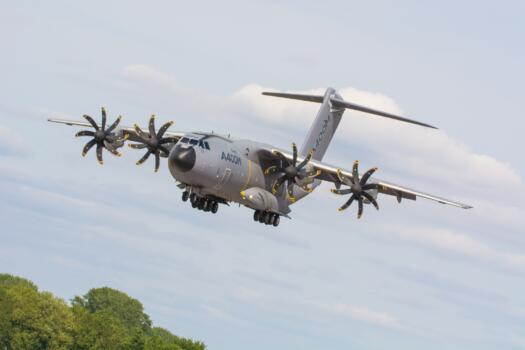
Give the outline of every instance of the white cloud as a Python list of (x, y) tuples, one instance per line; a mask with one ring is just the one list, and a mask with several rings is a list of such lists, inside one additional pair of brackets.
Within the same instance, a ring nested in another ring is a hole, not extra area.
[(525, 269), (525, 255), (506, 252), (494, 248), (480, 241), (474, 239), (464, 234), (454, 232), (446, 229), (424, 228), (391, 227), (390, 230), (395, 232), (398, 236), (404, 239), (442, 250), (455, 253), (463, 256), (480, 259), (507, 267)]
[(375, 311), (369, 309), (365, 307), (342, 303), (335, 304), (320, 304), (319, 307), (323, 310), (331, 314), (339, 316), (348, 317), (360, 321), (362, 321), (379, 326), (395, 329), (401, 329), (406, 328), (401, 325), (398, 319), (387, 313)]
[[(347, 143), (355, 143), (381, 155), (390, 167), (403, 167), (395, 170), (407, 171), (430, 178), (439, 179), (445, 182), (465, 184), (477, 186), (506, 187), (514, 187), (521, 184), (521, 179), (511, 167), (490, 156), (473, 152), (464, 144), (451, 138), (444, 131), (427, 129), (353, 111), (346, 111), (335, 137)], [(261, 96), (262, 91), (275, 89), (261, 87), (254, 83), (241, 88), (231, 95), (231, 103), (249, 112), (248, 116), (260, 121), (307, 130), (315, 115), (318, 108), (318, 104)], [(384, 111), (403, 115), (402, 110), (393, 99), (383, 94), (350, 88), (339, 89), (340, 94), (347, 100)], [(323, 88), (296, 92), (309, 94), (324, 94)]]
[(176, 80), (172, 77), (150, 66), (141, 64), (130, 64), (125, 66), (122, 70), (122, 74), (124, 78), (135, 81), (144, 82), (149, 82), (164, 87), (175, 88), (177, 87)]
[(0, 155), (14, 156), (27, 155), (29, 151), (27, 144), (25, 140), (22, 136), (15, 132), (7, 128), (0, 125)]

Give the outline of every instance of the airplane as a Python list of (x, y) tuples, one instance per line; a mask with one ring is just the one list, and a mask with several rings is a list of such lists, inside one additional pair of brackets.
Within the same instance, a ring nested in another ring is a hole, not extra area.
[(357, 218), (361, 218), (365, 204), (380, 209), (377, 200), (378, 194), (394, 196), (400, 203), (402, 199), (413, 200), (419, 197), (465, 209), (473, 208), (471, 206), (377, 179), (372, 177), (378, 168), (370, 169), (362, 174), (359, 173), (359, 161), (355, 161), (350, 169), (330, 165), (322, 161), (346, 108), (399, 121), (436, 129), (434, 126), (346, 101), (332, 88), (328, 88), (324, 95), (312, 95), (278, 92), (262, 92), (263, 95), (311, 102), (320, 104), (319, 110), (300, 149), (293, 142), (291, 153), (268, 144), (209, 132), (173, 132), (167, 130), (173, 125), (172, 121), (165, 123), (157, 131), (153, 114), (149, 120), (148, 128), (119, 126), (122, 119), (120, 115), (108, 128), (106, 110), (102, 107), (102, 117), (100, 126), (88, 115), (83, 116), (86, 121), (75, 121), (50, 118), (50, 122), (89, 128), (78, 132), (76, 137), (91, 137), (82, 150), (82, 157), (92, 148), (96, 146), (96, 158), (103, 165), (103, 148), (117, 156), (121, 155), (119, 150), (127, 141), (130, 148), (147, 151), (135, 164), (140, 165), (153, 155), (155, 161), (154, 170), (158, 171), (161, 158), (166, 158), (169, 171), (182, 191), (182, 200), (190, 202), (192, 207), (205, 212), (217, 213), (220, 204), (238, 203), (254, 210), (253, 219), (257, 222), (278, 227), (282, 216), (290, 219), (291, 205), (309, 195), (324, 181), (332, 182), (335, 188), (331, 189), (334, 194), (348, 197), (338, 211), (346, 210), (353, 202), (357, 202)]

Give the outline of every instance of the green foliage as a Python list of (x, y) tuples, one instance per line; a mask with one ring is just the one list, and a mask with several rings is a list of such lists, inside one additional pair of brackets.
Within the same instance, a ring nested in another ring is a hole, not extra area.
[(86, 308), (89, 312), (94, 313), (103, 310), (114, 316), (123, 323), (130, 334), (137, 328), (147, 332), (151, 329), (151, 322), (148, 315), (144, 313), (142, 304), (137, 300), (130, 297), (126, 294), (120, 291), (106, 287), (92, 289), (84, 296), (73, 299), (72, 304)]
[(82, 297), (75, 297), (69, 306), (62, 300), (47, 292), (39, 292), (37, 287), (29, 280), (6, 274), (0, 274), (0, 350), (64, 350), (68, 349), (77, 350), (203, 350), (207, 347), (202, 343), (176, 336), (164, 329), (156, 327), (152, 328), (149, 316), (145, 314), (141, 303), (122, 292), (109, 288), (100, 288), (92, 289)]
[(73, 340), (71, 335), (74, 325), (71, 311), (65, 302), (46, 292), (38, 292), (36, 286), (28, 281), (8, 275), (0, 275), (0, 305), (2, 312), (0, 320), (0, 346), (9, 350), (34, 350), (45, 349), (56, 350), (69, 349)]

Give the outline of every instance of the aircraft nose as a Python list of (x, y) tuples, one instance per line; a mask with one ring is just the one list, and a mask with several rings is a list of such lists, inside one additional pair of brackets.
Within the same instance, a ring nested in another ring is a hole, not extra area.
[(175, 147), (170, 154), (169, 159), (169, 166), (180, 172), (187, 172), (191, 170), (195, 165), (196, 157), (195, 149), (192, 147), (187, 148), (179, 147)]

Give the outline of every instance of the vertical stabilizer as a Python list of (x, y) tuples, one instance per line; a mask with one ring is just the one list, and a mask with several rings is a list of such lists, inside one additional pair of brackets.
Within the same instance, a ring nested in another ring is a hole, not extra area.
[(300, 149), (300, 154), (305, 157), (312, 149), (314, 152), (312, 159), (321, 160), (325, 154), (345, 110), (340, 108), (334, 109), (331, 100), (333, 98), (341, 98), (333, 88), (328, 88), (325, 93), (319, 110), (313, 123), (310, 128), (306, 137)]

